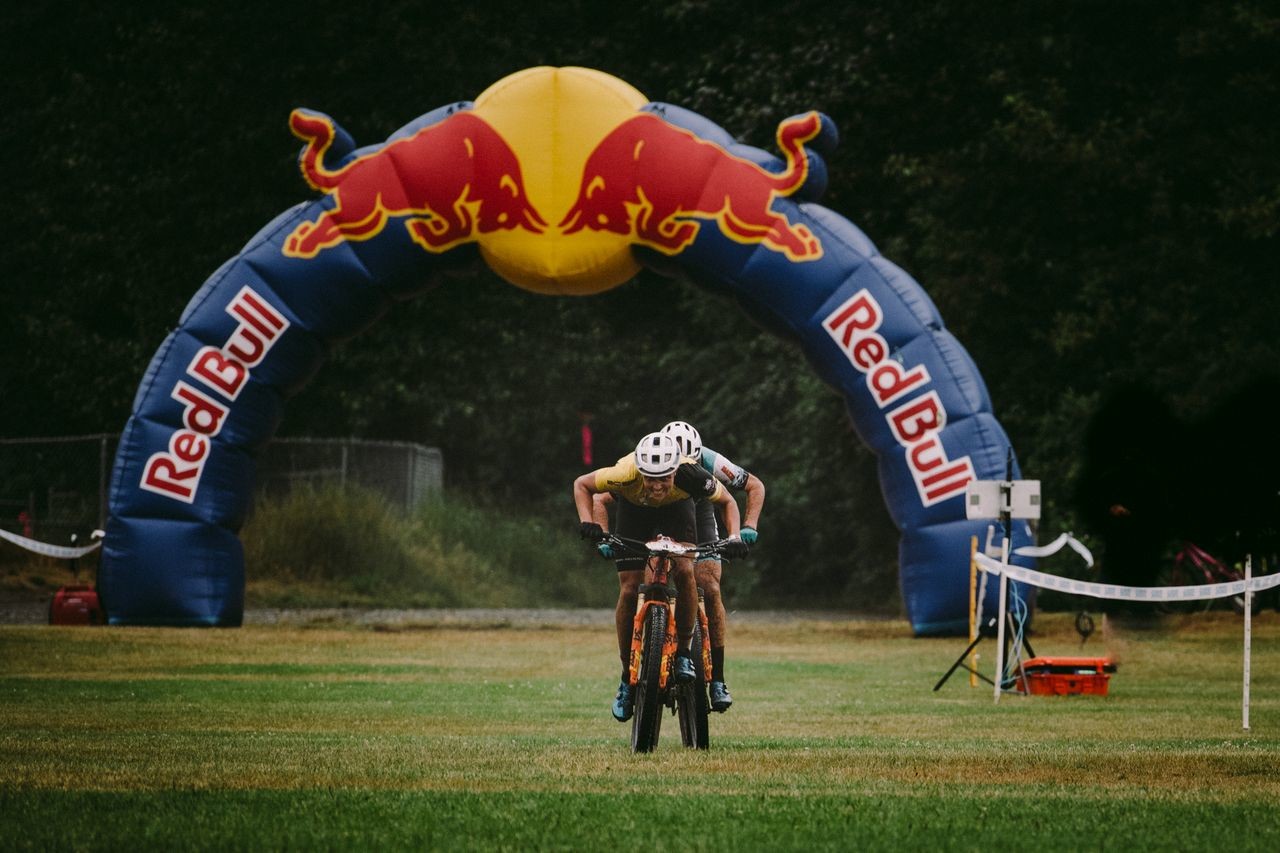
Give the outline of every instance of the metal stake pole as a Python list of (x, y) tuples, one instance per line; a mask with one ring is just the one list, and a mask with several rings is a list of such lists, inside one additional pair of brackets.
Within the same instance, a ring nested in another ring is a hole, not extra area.
[(1252, 570), (1251, 555), (1247, 555), (1245, 562), (1245, 575), (1246, 587), (1244, 595), (1244, 630), (1243, 673), (1243, 695), (1242, 714), (1243, 730), (1248, 731), (1250, 727), (1249, 714), (1250, 690), (1251, 630), (1252, 594), (1249, 588), (1249, 584), (1252, 578)]

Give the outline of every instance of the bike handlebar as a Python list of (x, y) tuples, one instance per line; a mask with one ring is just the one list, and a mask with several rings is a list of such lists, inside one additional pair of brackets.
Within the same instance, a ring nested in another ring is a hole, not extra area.
[(729, 543), (742, 543), (738, 538), (727, 538), (691, 546), (684, 545), (668, 538), (662, 537), (647, 542), (621, 537), (607, 532), (601, 543), (618, 547), (623, 551), (650, 556), (659, 556), (668, 555), (680, 557), (689, 556), (700, 558), (719, 555)]

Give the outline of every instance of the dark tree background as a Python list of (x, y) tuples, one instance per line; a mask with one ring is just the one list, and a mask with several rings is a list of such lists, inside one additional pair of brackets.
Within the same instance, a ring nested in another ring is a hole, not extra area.
[[(824, 203), (855, 223), (925, 287), (980, 368), (1027, 475), (1044, 481), (1047, 533), (1084, 528), (1070, 501), (1087, 422), (1108, 388), (1137, 383), (1167, 397), (1178, 413), (1203, 411), (1247, 379), (1277, 366), (1277, 231), (1280, 227), (1280, 12), (1272, 3), (1141, 2), (670, 2), (665, 4), (385, 2), (371, 6), (322, 0), (309, 3), (19, 4), (0, 19), (5, 116), (0, 132), (5, 184), (0, 197), (0, 338), (5, 352), (0, 437), (120, 430), (144, 367), (198, 285), (276, 213), (312, 195), (298, 174), (286, 115), (298, 105), (329, 112), (364, 145), (378, 142), (422, 112), (476, 95), (507, 74), (538, 64), (591, 66), (625, 79), (649, 97), (696, 109), (747, 143), (770, 148), (778, 121), (812, 107), (832, 115), (843, 132)], [(579, 412), (593, 412), (600, 460), (622, 456), (642, 433), (676, 417), (696, 422), (709, 443), (758, 473), (770, 487), (758, 556), (731, 580), (738, 599), (896, 608), (896, 534), (882, 505), (872, 456), (858, 445), (840, 399), (815, 379), (798, 353), (756, 328), (732, 301), (651, 274), (593, 299), (531, 297), (480, 268), (398, 308), (366, 334), (335, 348), (320, 375), (290, 403), (282, 435), (361, 435), (441, 446), (452, 490), (570, 523), (569, 484), (578, 471)], [(666, 335), (632, 319), (657, 309), (670, 318)]]

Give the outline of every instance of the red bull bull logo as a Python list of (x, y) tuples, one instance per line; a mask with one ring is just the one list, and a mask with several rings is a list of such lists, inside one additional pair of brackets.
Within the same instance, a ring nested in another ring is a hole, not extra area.
[(308, 259), (344, 240), (365, 241), (381, 233), (391, 219), (401, 218), (413, 241), (431, 253), (442, 253), (479, 235), (500, 230), (523, 229), (540, 234), (547, 224), (526, 195), (519, 160), (504, 139), (484, 119), (464, 110), (405, 138), (388, 144), (333, 171), (322, 162), (335, 137), (334, 123), (326, 117), (296, 109), (289, 118), (293, 133), (307, 142), (300, 165), (305, 178), (313, 187), (335, 197), (336, 205), (313, 221), (301, 223), (284, 241), (285, 256)]
[(588, 229), (631, 236), (635, 241), (669, 255), (679, 254), (696, 239), (703, 222), (715, 222), (726, 237), (740, 243), (757, 243), (799, 262), (822, 257), (822, 245), (805, 225), (793, 225), (772, 207), (775, 200), (800, 190), (808, 176), (809, 162), (803, 145), (821, 132), (821, 115), (812, 112), (780, 124), (777, 139), (786, 159), (786, 171), (774, 174), (650, 113), (642, 113), (624, 122), (604, 138), (587, 159), (576, 201), (559, 224), (565, 235)]
[(294, 134), (307, 142), (299, 166), (310, 185), (334, 198), (332, 207), (297, 225), (284, 241), (283, 254), (307, 260), (342, 242), (370, 240), (399, 219), (414, 242), (434, 254), (474, 241), (488, 266), (513, 284), (546, 293), (590, 293), (622, 284), (640, 269), (631, 247), (642, 244), (670, 256), (686, 251), (708, 224), (735, 243), (761, 246), (800, 263), (823, 258), (823, 246), (801, 217), (778, 202), (799, 192), (811, 177), (812, 156), (805, 146), (827, 131), (822, 114), (813, 111), (780, 123), (776, 138), (785, 160), (774, 172), (644, 108), (648, 100), (625, 83), (588, 69), (536, 68), (506, 78), (478, 97), (473, 106), (344, 164), (332, 167), (339, 128), (323, 114), (295, 109), (289, 120)]

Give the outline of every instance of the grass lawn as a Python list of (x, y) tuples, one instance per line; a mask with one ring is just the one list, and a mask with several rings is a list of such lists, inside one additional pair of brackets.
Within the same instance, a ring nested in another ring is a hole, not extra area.
[[(933, 685), (965, 646), (961, 639), (914, 639), (903, 622), (741, 623), (731, 626), (728, 675), (737, 702), (729, 714), (712, 716), (712, 750), (684, 751), (671, 717), (655, 754), (635, 757), (628, 749), (628, 729), (607, 715), (617, 672), (611, 624), (516, 628), (417, 626), (381, 629), (330, 624), (221, 630), (0, 626), (0, 836), (4, 849), (350, 849), (883, 850), (1280, 849), (1280, 616), (1268, 611), (1254, 619), (1251, 731), (1241, 728), (1241, 621), (1228, 613), (1177, 618), (1158, 630), (1095, 635), (1082, 650), (1068, 614), (1040, 614), (1032, 640), (1039, 655), (1115, 654), (1120, 662), (1107, 697), (1005, 697), (995, 705), (989, 685), (971, 689), (963, 671), (934, 693)], [(985, 641), (983, 669), (989, 672), (995, 641)]]

